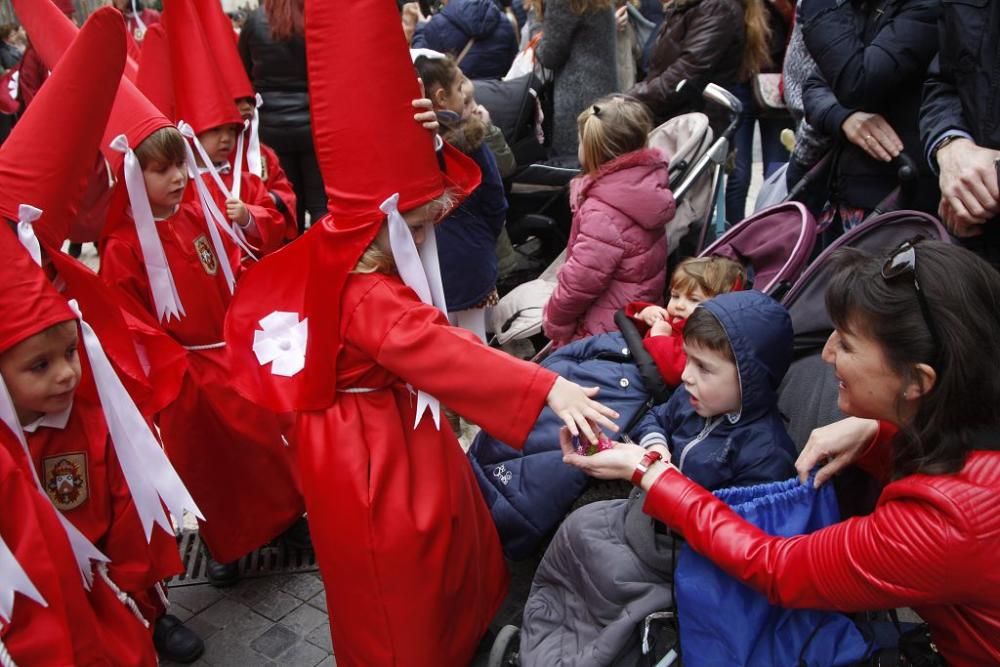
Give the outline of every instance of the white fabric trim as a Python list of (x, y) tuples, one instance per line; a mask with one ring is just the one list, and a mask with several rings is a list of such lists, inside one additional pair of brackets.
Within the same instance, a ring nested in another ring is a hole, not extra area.
[(73, 403), (66, 409), (56, 413), (47, 413), (35, 421), (23, 426), (23, 431), (30, 434), (35, 432), (40, 428), (44, 427), (51, 428), (58, 430), (64, 430), (67, 425), (73, 409)]
[(19, 204), (18, 215), (17, 233), (20, 241), (36, 264), (42, 266), (42, 260), (40, 244), (34, 232), (33, 223), (38, 220), (42, 214), (42, 210), (27, 204)]
[(168, 263), (163, 246), (156, 228), (140, 164), (125, 135), (117, 135), (110, 145), (111, 149), (124, 153), (124, 172), (125, 182), (137, 235), (158, 321), (167, 323), (172, 318), (180, 319), (186, 314)]
[(95, 332), (83, 318), (76, 300), (69, 300), (69, 306), (76, 316), (111, 440), (136, 510), (144, 530), (146, 541), (150, 542), (154, 522), (168, 534), (174, 535), (173, 523), (163, 509), (164, 504), (174, 516), (182, 517), (186, 510), (204, 521), (204, 516), (171, 464), (148, 424), (129, 395), (107, 357)]
[(199, 351), (225, 348), (226, 344), (223, 340), (223, 342), (212, 343), (208, 344), (200, 345), (182, 346), (184, 350), (191, 351)]
[(0, 538), (0, 620), (9, 624), (14, 613), (15, 595), (19, 593), (32, 600), (43, 607), (48, 607), (48, 603), (32, 582), (6, 543)]
[(255, 97), (255, 108), (252, 116), (250, 120), (250, 132), (247, 150), (247, 165), (250, 172), (261, 178), (263, 177), (263, 162), (260, 138), (259, 135), (259, 110), (263, 103), (263, 99), (259, 92)]

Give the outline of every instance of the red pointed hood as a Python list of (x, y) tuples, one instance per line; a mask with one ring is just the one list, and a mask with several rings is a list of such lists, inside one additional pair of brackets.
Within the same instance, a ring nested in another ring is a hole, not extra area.
[(176, 104), (177, 119), (187, 122), (197, 134), (216, 127), (229, 124), (242, 125), (242, 120), (213, 54), (218, 46), (210, 43), (204, 32), (195, 7), (195, 0), (165, 0), (164, 5), (163, 22), (170, 47), (173, 85)]
[(0, 292), (0, 309), (3, 313), (0, 323), (0, 354), (46, 329), (62, 322), (75, 320), (75, 316), (62, 296), (53, 287), (41, 269), (23, 247), (12, 229), (5, 223), (0, 223), (0, 256), (3, 260), (0, 264), (0, 284), (4, 288)]
[(135, 83), (140, 92), (158, 109), (168, 118), (172, 120), (176, 119), (176, 107), (173, 88), (169, 43), (162, 22), (150, 26), (145, 34), (139, 62), (139, 71)]
[(255, 91), (244, 67), (237, 48), (236, 34), (231, 21), (223, 11), (221, 2), (197, 2), (196, 7), (204, 32), (232, 98), (235, 100), (255, 97)]
[(74, 218), (85, 186), (100, 147), (101, 138), (115, 98), (125, 60), (125, 24), (120, 14), (112, 8), (103, 8), (93, 14), (60, 60), (0, 150), (0, 217), (17, 221), (20, 205), (26, 204), (43, 210), (42, 216), (35, 225), (36, 235), (48, 245), (58, 248), (68, 236), (70, 222)]

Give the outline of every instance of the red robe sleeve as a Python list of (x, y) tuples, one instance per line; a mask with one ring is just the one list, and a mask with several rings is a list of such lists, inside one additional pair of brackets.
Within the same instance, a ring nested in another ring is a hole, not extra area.
[(298, 236), (297, 211), (297, 198), (292, 185), (281, 165), (277, 154), (268, 146), (261, 144), (261, 154), (265, 167), (264, 181), (275, 203), (285, 222), (285, 240), (290, 241)]
[(647, 496), (643, 511), (679, 531), (694, 550), (706, 556), (727, 573), (766, 595), (771, 603), (790, 608), (832, 609), (848, 612), (975, 600), (984, 593), (978, 576), (955, 576), (970, 562), (981, 562), (984, 548), (997, 549), (996, 533), (991, 540), (978, 540), (970, 520), (955, 501), (928, 484), (896, 482), (885, 489), (873, 514), (852, 518), (808, 535), (789, 538), (772, 537), (738, 516), (726, 504), (672, 468), (661, 475)]
[(116, 289), (126, 303), (126, 307), (138, 317), (155, 317), (156, 310), (152, 302), (144, 265), (142, 259), (131, 245), (116, 237), (105, 238), (100, 248), (100, 260), (99, 274), (106, 284)]
[(254, 220), (253, 231), (247, 234), (249, 240), (264, 254), (272, 252), (283, 245), (286, 234), (285, 219), (279, 211), (267, 187), (261, 179), (254, 174), (244, 171), (242, 174), (241, 199), (247, 207)]
[(534, 425), (557, 375), (548, 370), (485, 346), (477, 337), (462, 329), (451, 326), (441, 311), (421, 303), (413, 291), (396, 278), (376, 282), (346, 320), (344, 339), (372, 356), (378, 364), (416, 388), (427, 392), (458, 413), (468, 418), (499, 439), (515, 446), (521, 445)]

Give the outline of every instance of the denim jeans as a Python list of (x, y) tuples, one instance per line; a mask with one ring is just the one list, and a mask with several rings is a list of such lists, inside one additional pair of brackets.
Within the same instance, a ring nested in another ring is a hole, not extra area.
[(761, 137), (764, 178), (768, 177), (784, 163), (788, 161), (789, 155), (779, 140), (781, 131), (792, 126), (792, 118), (759, 118), (757, 109), (749, 83), (741, 83), (729, 87), (729, 91), (739, 99), (743, 106), (739, 124), (733, 138), (733, 146), (735, 150), (735, 168), (728, 178), (726, 190), (726, 219), (732, 225), (745, 218), (746, 201), (750, 185), (753, 160), (753, 144), (755, 123), (759, 124)]

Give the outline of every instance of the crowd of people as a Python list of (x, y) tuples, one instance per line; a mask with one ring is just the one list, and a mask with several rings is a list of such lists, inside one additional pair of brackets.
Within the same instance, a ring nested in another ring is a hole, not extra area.
[[(275, 540), (316, 549), (337, 660), (342, 665), (469, 665), (507, 593), (508, 568), (485, 492), (456, 437), (463, 419), (518, 449), (544, 413), (559, 420), (562, 463), (599, 479), (632, 481), (633, 497), (587, 505), (566, 517), (542, 557), (523, 615), (520, 664), (629, 664), (637, 660), (636, 618), (671, 604), (674, 555), (644, 553), (672, 535), (777, 606), (852, 613), (912, 606), (926, 623), (906, 650), (945, 665), (1000, 664), (1000, 579), (997, 574), (1000, 462), (1000, 120), (997, 115), (1000, 4), (927, 0), (495, 0), (317, 2), (266, 0), (251, 13), (228, 17), (215, 0), (163, 0), (161, 10), (122, 0), (80, 17), (69, 0), (10, 0), (20, 25), (0, 26), (0, 62), (15, 93), (0, 151), (0, 304), (0, 572), (0, 664), (149, 665), (197, 660), (205, 643), (170, 611), (165, 581), (182, 570), (175, 537), (182, 516), (196, 517), (212, 585), (234, 585), (242, 556)], [(847, 250), (835, 255), (825, 304), (834, 328), (821, 353), (834, 372), (842, 421), (818, 427), (798, 453), (777, 406), (777, 390), (792, 361), (794, 332), (786, 307), (753, 287), (746, 266), (725, 257), (673, 260), (667, 230), (677, 212), (669, 157), (647, 140), (656, 126), (683, 113), (704, 112), (717, 132), (729, 122), (697, 94), (713, 82), (740, 101), (724, 204), (725, 219), (734, 224), (747, 214), (755, 135), (771, 186), (800, 190), (827, 243), (889, 206), (923, 211), (946, 224), (951, 242), (915, 239), (875, 254)], [(545, 337), (556, 351), (617, 331), (619, 310), (634, 324), (671, 397), (626, 426), (599, 392), (489, 345), (488, 311), (497, 303), (512, 178), (520, 167), (507, 137), (476, 97), (480, 84), (531, 75), (540, 108), (535, 135), (551, 162), (579, 170), (565, 194), (572, 219), (565, 256), (541, 319)], [(884, 486), (874, 507), (805, 536), (775, 537), (749, 523), (712, 492), (789, 480), (819, 487), (855, 464)], [(77, 260), (81, 241), (98, 247), (97, 273)], [(607, 562), (631, 563), (625, 587)], [(642, 546), (629, 536), (639, 520), (649, 531)], [(901, 184), (900, 165), (913, 165), (913, 179)]]

